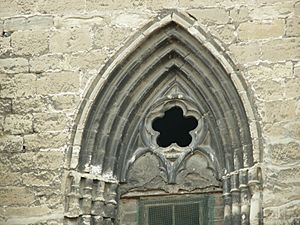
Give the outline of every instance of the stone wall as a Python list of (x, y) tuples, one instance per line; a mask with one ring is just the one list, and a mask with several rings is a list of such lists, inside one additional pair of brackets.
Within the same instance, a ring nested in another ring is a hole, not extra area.
[(258, 115), (264, 145), (262, 153), (264, 222), (267, 225), (300, 224), (300, 57), (300, 1), (280, 0), (201, 0), (168, 0), (164, 1), (152, 0), (117, 0), (113, 1), (77, 0), (60, 1), (56, 0), (0, 0), (0, 224), (61, 224), (63, 219), (64, 205), (65, 160), (74, 122), (79, 106), (93, 79), (104, 65), (123, 45), (125, 41), (161, 12), (171, 8), (183, 11), (195, 19), (206, 32), (214, 36), (217, 42), (230, 56), (243, 76), (253, 99)]

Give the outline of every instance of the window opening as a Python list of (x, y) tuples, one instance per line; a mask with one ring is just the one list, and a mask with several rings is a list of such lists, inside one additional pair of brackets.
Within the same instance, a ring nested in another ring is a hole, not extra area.
[(160, 132), (159, 136), (157, 138), (157, 144), (161, 147), (167, 147), (174, 143), (181, 147), (185, 147), (189, 145), (192, 141), (192, 136), (188, 133), (195, 129), (198, 125), (197, 119), (191, 116), (187, 116), (187, 117), (183, 115), (183, 111), (180, 107), (176, 106), (177, 107), (173, 107), (165, 112), (163, 117), (154, 119), (152, 126), (154, 130)]
[(138, 225), (213, 225), (214, 202), (214, 198), (211, 196), (203, 196), (205, 197), (193, 198), (185, 198), (161, 200), (156, 201), (154, 200), (141, 200), (139, 210), (139, 221)]

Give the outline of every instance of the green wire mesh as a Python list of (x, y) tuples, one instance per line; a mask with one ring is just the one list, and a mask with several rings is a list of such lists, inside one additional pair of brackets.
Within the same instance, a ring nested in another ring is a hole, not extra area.
[(168, 198), (161, 200), (141, 200), (139, 206), (139, 214), (138, 225), (214, 225), (214, 196), (202, 196), (198, 197), (174, 198), (172, 199)]

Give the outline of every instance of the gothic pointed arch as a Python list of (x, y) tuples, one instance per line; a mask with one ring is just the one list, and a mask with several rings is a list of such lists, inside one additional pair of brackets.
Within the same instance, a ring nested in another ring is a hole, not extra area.
[[(80, 108), (69, 156), (68, 166), (70, 171), (67, 184), (66, 219), (83, 221), (87, 224), (113, 224), (116, 216), (117, 204), (120, 194), (132, 191), (145, 190), (145, 183), (137, 179), (138, 175), (132, 176), (133, 171), (139, 170), (138, 164), (146, 165), (152, 160), (157, 167), (157, 173), (153, 179), (160, 179), (154, 185), (147, 187), (147, 190), (158, 190), (167, 192), (165, 183), (185, 192), (192, 192), (202, 190), (222, 190), (224, 198), (224, 221), (228, 224), (250, 224), (251, 193), (249, 187), (249, 182), (258, 182), (257, 173), (251, 172), (259, 160), (259, 133), (254, 114), (243, 83), (230, 60), (208, 35), (203, 32), (195, 21), (178, 12), (172, 12), (163, 18), (149, 24), (128, 43), (106, 66), (92, 84)], [(185, 134), (189, 136), (189, 142), (182, 147), (176, 142), (162, 146), (158, 140), (162, 134), (152, 126), (155, 121), (163, 120), (167, 111), (178, 108), (183, 119), (192, 118), (198, 122)], [(191, 177), (190, 165), (194, 166)], [(141, 177), (145, 176), (142, 172)]]

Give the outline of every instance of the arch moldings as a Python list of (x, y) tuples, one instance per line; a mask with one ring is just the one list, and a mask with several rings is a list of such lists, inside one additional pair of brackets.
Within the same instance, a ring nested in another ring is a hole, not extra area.
[[(249, 224), (250, 215), (251, 199), (251, 185), (256, 185), (259, 181), (259, 174), (256, 169), (260, 159), (259, 127), (257, 127), (255, 115), (243, 81), (236, 71), (232, 62), (210, 37), (203, 32), (198, 23), (182, 13), (176, 12), (168, 12), (166, 16), (150, 23), (127, 44), (103, 69), (91, 85), (80, 107), (69, 152), (67, 166), (70, 171), (67, 182), (66, 201), (66, 217), (69, 222), (73, 220), (93, 224), (113, 224), (116, 212), (117, 190), (120, 182), (126, 182), (126, 174), (134, 161), (148, 152), (152, 152), (165, 162), (165, 168), (172, 167), (158, 150), (145, 148), (140, 133), (141, 126), (151, 112), (151, 105), (157, 104), (161, 101), (168, 101), (172, 104), (187, 105), (184, 111), (188, 112), (190, 108), (196, 107), (205, 121), (205, 126), (210, 127), (208, 134), (209, 138), (202, 138), (199, 148), (195, 146), (187, 149), (180, 157), (184, 159), (198, 151), (208, 155), (212, 163), (215, 161), (214, 171), (219, 175), (215, 178), (223, 181), (220, 187), (223, 191), (225, 205), (224, 216), (224, 222), (231, 224)], [(175, 176), (172, 172), (170, 180), (174, 182)], [(203, 145), (213, 147), (213, 151)]]

